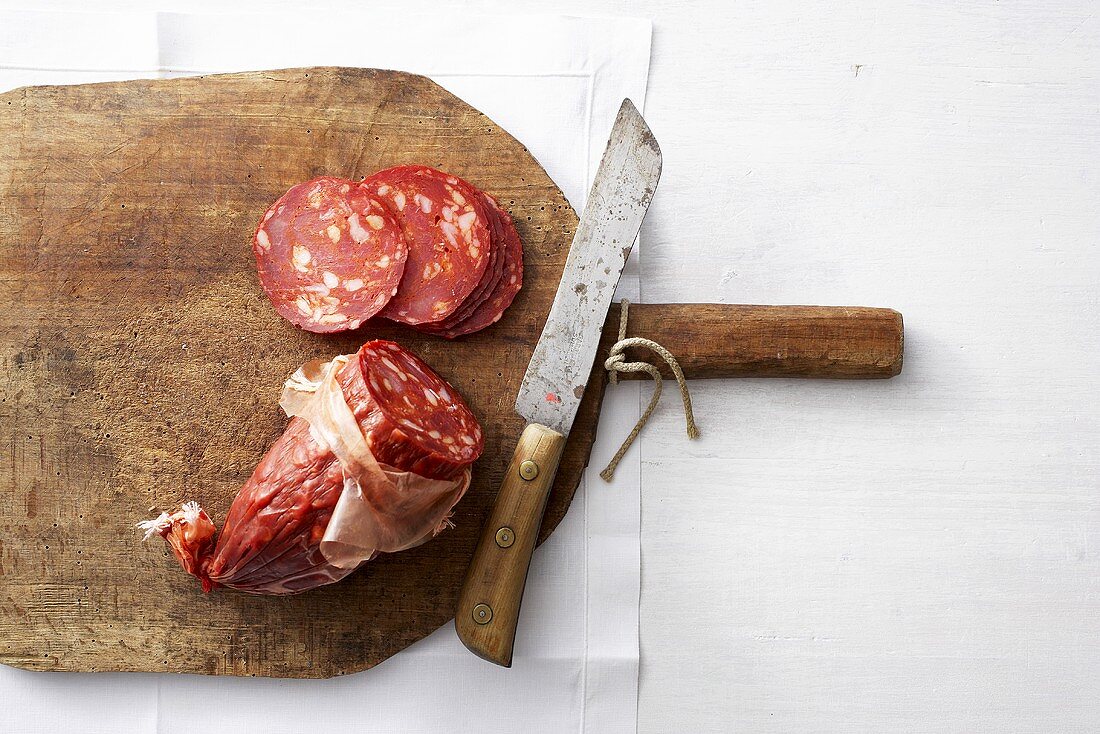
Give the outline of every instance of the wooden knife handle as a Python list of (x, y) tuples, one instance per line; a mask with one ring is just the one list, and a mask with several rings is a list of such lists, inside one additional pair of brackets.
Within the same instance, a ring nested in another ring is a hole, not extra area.
[(521, 435), (479, 542), (460, 593), (455, 622), (457, 633), (466, 647), (479, 656), (504, 667), (510, 667), (518, 618), (528, 570), (546, 505), (566, 440), (564, 435), (538, 424), (529, 424)]
[[(794, 377), (860, 379), (888, 378), (900, 374), (903, 358), (903, 322), (901, 314), (891, 309), (860, 307), (772, 306), (714, 304), (630, 304), (628, 335), (647, 338), (659, 343), (675, 355), (687, 378), (752, 377)], [(604, 355), (617, 338), (620, 310), (616, 303), (606, 321), (600, 355)], [(663, 362), (643, 350), (633, 355), (659, 365), (667, 376), (672, 377)], [(645, 373), (621, 374), (624, 379), (649, 379)]]

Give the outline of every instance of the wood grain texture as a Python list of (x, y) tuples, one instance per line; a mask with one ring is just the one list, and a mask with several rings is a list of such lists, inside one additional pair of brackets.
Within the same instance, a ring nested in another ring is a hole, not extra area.
[[(892, 309), (859, 307), (763, 306), (719, 304), (630, 304), (627, 335), (654, 339), (674, 355), (687, 378), (792, 377), (842, 379), (878, 379), (896, 376), (902, 370), (904, 343), (902, 315)], [(609, 314), (600, 354), (605, 354), (617, 337), (620, 310), (617, 304)], [(629, 360), (639, 359), (659, 365), (665, 377), (674, 377), (666, 363), (643, 350), (626, 354)], [(619, 379), (649, 379), (645, 373), (622, 373)]]
[[(0, 610), (0, 661), (40, 670), (164, 670), (246, 675), (325, 677), (367, 668), (447, 622), (480, 526), (508, 459), (508, 450), (523, 426), (510, 404), (554, 292), (577, 219), (562, 195), (522, 145), (478, 112), (423, 77), (389, 72), (329, 68), (83, 86), (28, 88), (0, 95), (0, 231), (4, 255), (0, 283), (3, 376), (0, 425), (9, 453), (0, 530), (5, 545)], [(238, 488), (285, 422), (276, 404), (280, 384), (303, 360), (353, 351), (364, 339), (393, 337), (421, 355), (464, 394), (486, 430), (487, 442), (470, 491), (453, 516), (457, 527), (421, 548), (377, 560), (342, 584), (280, 600), (226, 592), (203, 596), (158, 543), (142, 544), (131, 526), (155, 509), (197, 498), (219, 523)], [(398, 327), (371, 327), (333, 339), (301, 332), (275, 316), (257, 285), (248, 241), (263, 208), (293, 183), (324, 173), (356, 178), (392, 164), (427, 163), (463, 176), (498, 198), (512, 213), (526, 245), (526, 286), (500, 324), (454, 344)], [(565, 513), (590, 449), (599, 402), (593, 390), (566, 450), (545, 517), (544, 538)]]
[(543, 517), (548, 496), (553, 486), (565, 440), (564, 436), (542, 425), (527, 425), (519, 439), (467, 572), (460, 594), (456, 614), (456, 629), (462, 642), (478, 656), (505, 667), (511, 667), (514, 642), (528, 571)]

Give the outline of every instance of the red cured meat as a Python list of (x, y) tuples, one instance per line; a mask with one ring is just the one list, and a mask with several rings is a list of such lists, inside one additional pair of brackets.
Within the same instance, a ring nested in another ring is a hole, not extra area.
[[(355, 467), (346, 465), (328, 444), (318, 439), (309, 421), (295, 416), (265, 455), (234, 500), (216, 544), (214, 524), (195, 503), (188, 503), (179, 511), (139, 525), (166, 538), (184, 569), (200, 579), (206, 592), (221, 585), (256, 594), (291, 594), (340, 580), (374, 552), (396, 552), (427, 541), (445, 527), (451, 510), (469, 486), (469, 465), (479, 456), (483, 445), (480, 427), (459, 395), (423, 362), (393, 342), (375, 341), (365, 345), (340, 368), (335, 377), (339, 392), (364, 439), (380, 464), (402, 472), (396, 482), (361, 482), (357, 485), (365, 499), (357, 505), (360, 526), (349, 529), (369, 543), (367, 555), (348, 565), (334, 565), (322, 550), (322, 541)], [(450, 476), (443, 482), (419, 477), (420, 469)]]
[(484, 329), (499, 320), (522, 288), (523, 278), (523, 246), (511, 216), (501, 208), (491, 196), (483, 194), (493, 226), (494, 247), (502, 252), (502, 275), (491, 293), (468, 312), (464, 310), (457, 321), (449, 320), (444, 324), (430, 324), (419, 328), (424, 331), (452, 339)]
[[(471, 314), (475, 309), (489, 298), (503, 276), (504, 262), (504, 256), (502, 248), (498, 247), (491, 234), (490, 238), (493, 243), (490, 248), (491, 252), (490, 262), (480, 284), (454, 313), (441, 321), (416, 325), (412, 328), (428, 333), (446, 329), (461, 322)], [(493, 228), (492, 223), (494, 218), (490, 215), (490, 233)]]
[(320, 552), (320, 542), (344, 486), (342, 468), (331, 450), (319, 444), (311, 434), (308, 421), (293, 417), (284, 433), (271, 447), (233, 502), (213, 553), (203, 561), (199, 577), (206, 587), (226, 586), (256, 593), (276, 587), (286, 594), (339, 580), (351, 570), (332, 567)]
[(363, 182), (362, 187), (380, 198), (388, 205), (402, 227), (409, 250), (408, 260), (397, 293), (379, 314), (385, 318), (410, 325), (438, 322), (453, 314), (478, 288), (490, 262), (491, 244), (484, 202), (472, 186), (456, 177), (426, 166), (400, 166), (374, 173)]
[(409, 253), (404, 234), (389, 209), (372, 194), (351, 181), (330, 177), (323, 177), (294, 186), (268, 209), (254, 234), (253, 245), (261, 285), (279, 315), (308, 331), (323, 333), (355, 329), (386, 306), (397, 291)]
[(479, 456), (483, 448), (483, 433), (474, 416), (450, 386), (415, 355), (392, 342), (379, 340), (366, 344), (358, 353), (365, 385), (374, 404), (378, 406), (378, 416), (360, 419), (368, 444), (380, 463), (387, 463), (424, 476), (440, 479), (451, 478)]
[(464, 320), (480, 305), (488, 299), (496, 288), (503, 275), (505, 254), (503, 229), (501, 221), (489, 207), (489, 197), (478, 190), (475, 195), (485, 201), (490, 235), (490, 261), (479, 285), (456, 311), (443, 320), (425, 325), (425, 331), (450, 328)]
[[(491, 248), (490, 263), (482, 280), (478, 287), (457, 311), (439, 322), (419, 325), (415, 328), (426, 333), (438, 333), (453, 328), (465, 320), (481, 305), (490, 298), (503, 276), (505, 257), (504, 235), (501, 220), (488, 207)], [(479, 196), (488, 197), (479, 192)]]

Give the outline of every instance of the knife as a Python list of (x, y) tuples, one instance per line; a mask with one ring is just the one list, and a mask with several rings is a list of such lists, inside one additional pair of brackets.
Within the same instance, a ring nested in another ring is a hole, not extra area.
[(504, 477), (461, 590), (455, 620), (457, 633), (467, 648), (484, 659), (510, 668), (521, 601), (533, 550), (564, 446), (587, 383), (612, 297), (659, 180), (663, 161), (656, 139), (629, 98), (622, 103), (572, 243), (552, 307), (525, 374), (515, 404), (516, 412), (527, 421)]

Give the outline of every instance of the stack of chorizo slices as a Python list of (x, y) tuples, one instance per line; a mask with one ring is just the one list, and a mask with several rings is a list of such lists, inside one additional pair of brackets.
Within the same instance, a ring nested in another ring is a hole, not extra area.
[(253, 245), (261, 285), (277, 312), (290, 322), (310, 332), (325, 333), (357, 329), (370, 318), (383, 318), (451, 339), (482, 330), (499, 320), (523, 285), (523, 245), (510, 215), (489, 195), (456, 176), (426, 166), (406, 165), (380, 171), (359, 182), (326, 176), (294, 186), (266, 211), (256, 230)]

